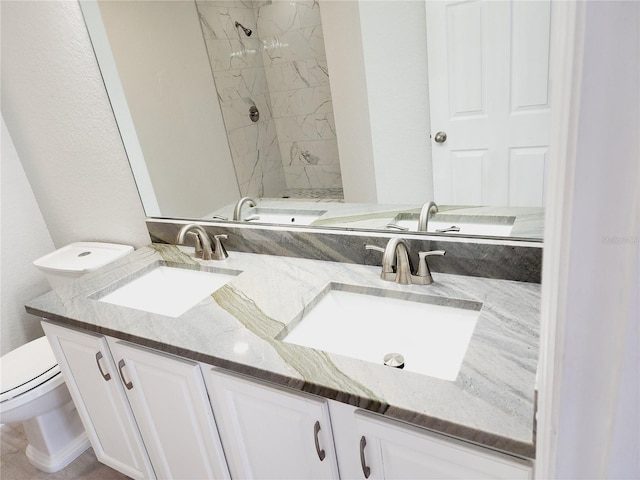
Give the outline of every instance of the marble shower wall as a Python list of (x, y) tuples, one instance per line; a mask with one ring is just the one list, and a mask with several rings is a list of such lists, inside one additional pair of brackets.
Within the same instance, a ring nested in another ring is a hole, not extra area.
[[(255, 32), (256, 19), (253, 1), (197, 0), (197, 6), (210, 61), (241, 194), (257, 197), (280, 197), (286, 187), (284, 173), (276, 131), (275, 122), (271, 114), (271, 106), (264, 67), (261, 41), (255, 33), (249, 38), (235, 25), (236, 20)], [(260, 112), (260, 120), (254, 124), (249, 117), (249, 107), (254, 104)]]
[(284, 1), (277, 0), (272, 2), (256, 2), (258, 34), (263, 44), (263, 58), (276, 127), (287, 185), (289, 189), (310, 188), (338, 188), (342, 187), (327, 65), (319, 4), (313, 0)]
[[(197, 4), (229, 139), (230, 146), (242, 194), (260, 196), (281, 196), (288, 189), (341, 189), (342, 185), (319, 5), (316, 1), (253, 0), (235, 1), (197, 0)], [(260, 112), (260, 121), (254, 124), (248, 118), (248, 108), (254, 102)], [(250, 38), (234, 26), (235, 20), (254, 31)]]

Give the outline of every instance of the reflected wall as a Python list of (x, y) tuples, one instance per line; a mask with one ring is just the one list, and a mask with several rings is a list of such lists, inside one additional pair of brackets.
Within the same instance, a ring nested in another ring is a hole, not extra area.
[[(93, 43), (96, 54), (103, 60), (100, 66), (111, 101), (144, 204), (147, 215), (174, 217), (189, 215), (200, 217), (206, 215), (213, 205), (231, 203), (239, 197), (239, 191), (227, 142), (222, 115), (209, 65), (195, 6), (192, 2), (170, 1), (161, 3), (136, 1), (126, 2), (101, 1), (83, 4), (85, 20), (92, 25)], [(97, 41), (96, 35), (100, 35), (102, 41)]]
[[(319, 6), (316, 2), (293, 1), (289, 2), (225, 1), (204, 0), (196, 3), (221, 107), (241, 194), (255, 197), (316, 196), (342, 197), (342, 187), (329, 80)], [(260, 114), (257, 123), (250, 119), (249, 108), (256, 106)]]

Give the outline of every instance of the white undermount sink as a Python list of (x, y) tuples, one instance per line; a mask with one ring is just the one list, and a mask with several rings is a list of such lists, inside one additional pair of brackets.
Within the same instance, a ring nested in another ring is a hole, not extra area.
[(263, 207), (255, 207), (248, 210), (245, 215), (245, 221), (254, 221), (264, 223), (270, 223), (296, 225), (309, 225), (326, 213), (328, 210), (294, 209), (275, 208)]
[[(460, 218), (443, 216), (439, 217), (437, 216), (429, 220), (427, 226), (427, 231), (434, 233), (446, 233), (456, 235), (500, 236), (505, 237), (510, 236), (515, 217), (488, 217), (477, 216), (465, 221)], [(399, 215), (386, 227), (391, 228), (397, 227), (402, 230), (417, 231), (418, 227), (418, 220), (417, 215)]]
[(316, 299), (315, 305), (303, 315), (298, 324), (287, 333), (283, 332), (280, 337), (284, 342), (292, 343), (383, 365), (385, 354), (398, 353), (404, 357), (405, 370), (452, 381), (456, 379), (483, 304), (477, 302), (424, 295), (375, 290), (358, 293), (359, 288), (342, 284), (331, 284), (327, 290)]
[(165, 265), (159, 265), (144, 274), (136, 278), (99, 299), (104, 302), (172, 317), (178, 317), (210, 295), (236, 276), (240, 271), (222, 269), (208, 270), (194, 270), (186, 268), (178, 268)]

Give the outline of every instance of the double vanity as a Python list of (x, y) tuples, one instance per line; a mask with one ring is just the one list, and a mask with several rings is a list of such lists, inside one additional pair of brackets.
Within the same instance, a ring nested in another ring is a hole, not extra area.
[[(229, 247), (234, 242), (232, 231), (226, 243), (230, 256), (222, 261), (196, 259), (193, 247), (154, 243), (77, 281), (29, 302), (26, 310), (40, 317), (99, 460), (133, 478), (426, 478), (432, 475), (451, 478), (532, 478), (535, 426), (535, 376), (537, 367), (540, 283), (444, 273), (436, 264), (431, 285), (402, 284), (382, 279), (380, 266), (242, 252)], [(379, 253), (366, 251), (364, 240), (356, 247), (380, 265)], [(463, 249), (451, 243), (452, 264)], [(437, 257), (443, 266), (450, 258)]]

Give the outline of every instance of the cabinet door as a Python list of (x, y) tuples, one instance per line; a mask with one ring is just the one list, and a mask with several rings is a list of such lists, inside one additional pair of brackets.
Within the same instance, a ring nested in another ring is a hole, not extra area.
[(120, 381), (106, 341), (104, 337), (74, 330), (43, 322), (43, 327), (64, 376), (66, 383), (92, 445), (98, 460), (130, 477), (138, 479), (155, 477), (154, 473)]
[(118, 367), (118, 372), (126, 389), (127, 395), (156, 473), (159, 478), (188, 479), (226, 479), (230, 478), (199, 364), (109, 338), (109, 343)]
[(372, 479), (507, 479), (511, 480), (532, 478), (532, 468), (526, 462), (482, 448), (397, 422), (389, 420), (358, 410), (355, 423), (358, 435), (356, 440), (359, 444), (362, 478)]
[(217, 369), (212, 369), (204, 374), (232, 476), (243, 479), (320, 479), (339, 478), (327, 402), (317, 397), (263, 384)]

